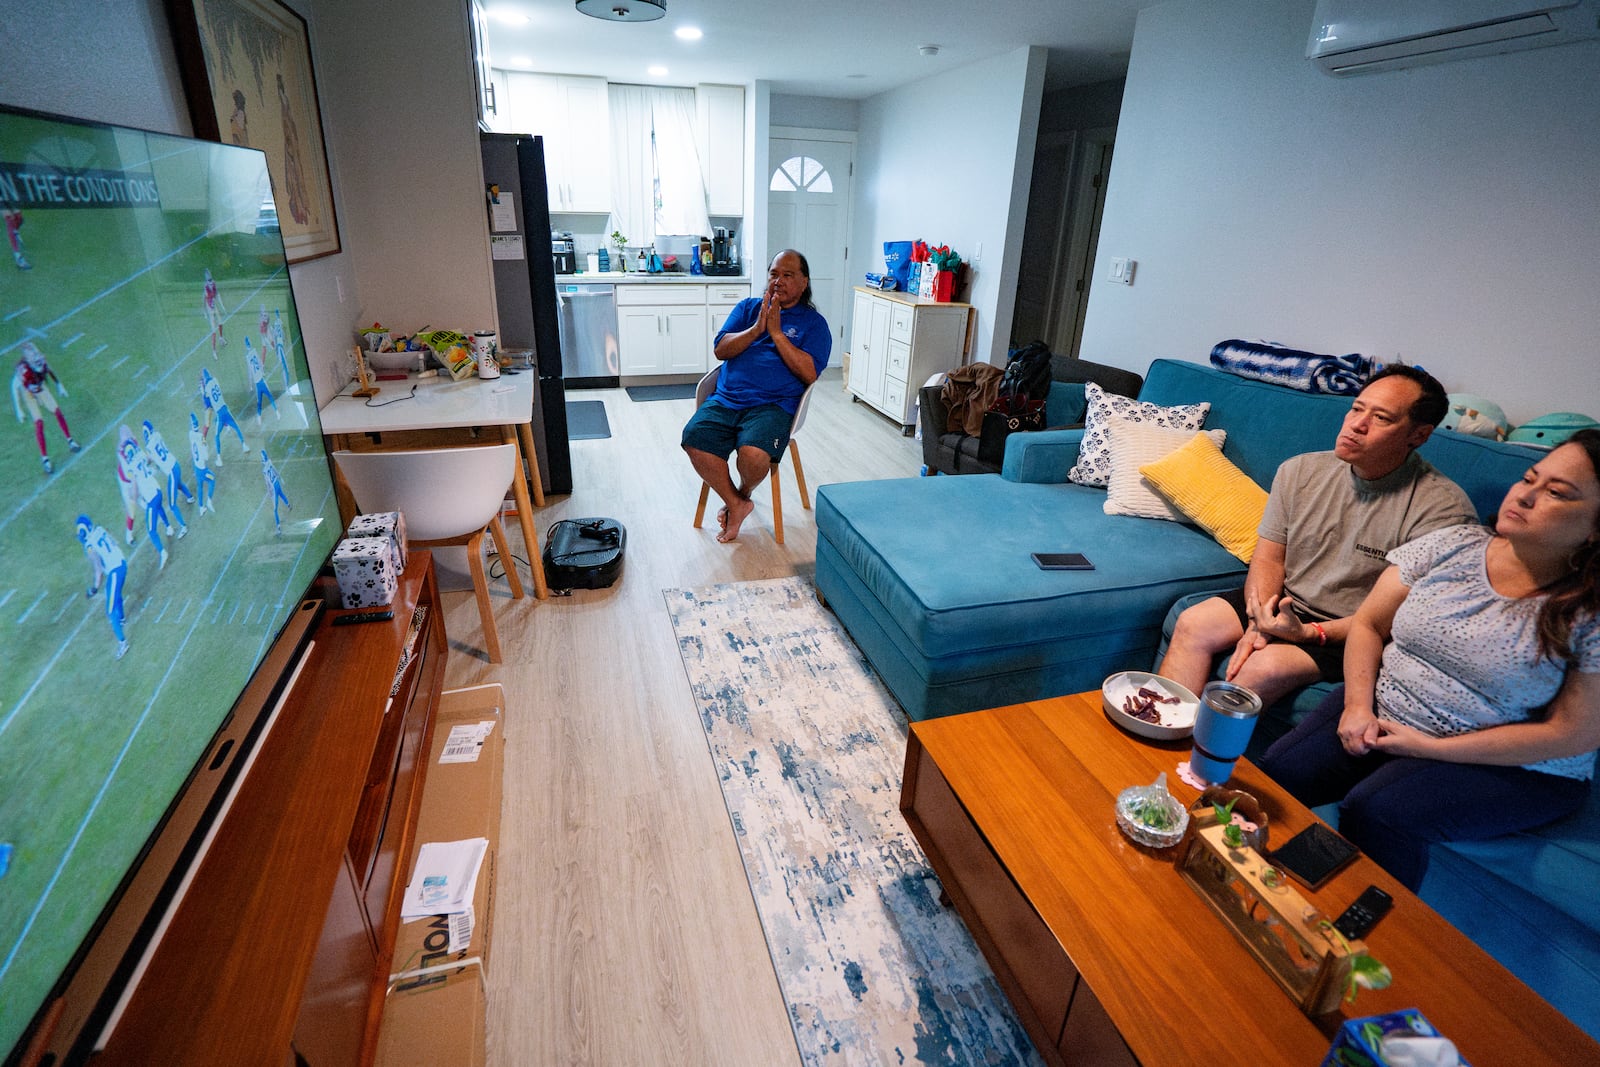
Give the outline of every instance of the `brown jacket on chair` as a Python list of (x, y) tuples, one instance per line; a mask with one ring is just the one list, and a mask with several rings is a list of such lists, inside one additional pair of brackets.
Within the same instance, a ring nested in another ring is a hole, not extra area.
[(978, 362), (954, 369), (947, 374), (941, 392), (941, 398), (947, 409), (947, 423), (943, 432), (960, 432), (975, 436), (981, 433), (983, 417), (995, 401), (1003, 369), (986, 362)]

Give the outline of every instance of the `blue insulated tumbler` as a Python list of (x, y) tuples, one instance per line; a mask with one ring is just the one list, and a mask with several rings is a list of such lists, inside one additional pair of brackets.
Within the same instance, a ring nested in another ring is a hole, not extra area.
[(1252, 734), (1261, 710), (1260, 698), (1249, 689), (1224, 681), (1211, 681), (1203, 689), (1194, 729), (1191, 768), (1199, 777), (1214, 785), (1224, 784), (1231, 776), (1235, 762), (1243, 754)]

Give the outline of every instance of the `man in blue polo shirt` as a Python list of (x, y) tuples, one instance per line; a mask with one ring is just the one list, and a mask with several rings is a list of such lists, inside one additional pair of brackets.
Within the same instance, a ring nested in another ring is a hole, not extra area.
[[(699, 407), (682, 432), (682, 445), (697, 473), (724, 502), (718, 516), (720, 542), (732, 542), (754, 507), (751, 494), (782, 456), (800, 397), (827, 365), (831, 351), (831, 330), (812, 302), (808, 263), (800, 253), (787, 248), (773, 258), (764, 295), (745, 299), (734, 308), (716, 339), (714, 353), (722, 365), (716, 392)], [(732, 453), (740, 482), (736, 488), (727, 461)]]

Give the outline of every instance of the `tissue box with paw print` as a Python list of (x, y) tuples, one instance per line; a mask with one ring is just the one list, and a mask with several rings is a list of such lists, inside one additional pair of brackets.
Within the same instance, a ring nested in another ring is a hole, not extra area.
[(358, 514), (352, 519), (346, 531), (346, 536), (350, 538), (377, 538), (390, 540), (394, 571), (397, 576), (405, 571), (407, 564), (407, 537), (403, 514), (397, 511)]
[(392, 545), (386, 537), (356, 537), (343, 539), (333, 551), (332, 560), (341, 595), (342, 606), (347, 609), (388, 605), (393, 600), (397, 587), (398, 575), (394, 565)]

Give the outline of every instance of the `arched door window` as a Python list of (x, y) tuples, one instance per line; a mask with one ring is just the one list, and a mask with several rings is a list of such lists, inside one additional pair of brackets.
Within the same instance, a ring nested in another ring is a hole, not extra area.
[(831, 193), (833, 189), (832, 179), (825, 167), (816, 159), (806, 156), (793, 156), (783, 162), (773, 173), (769, 186), (770, 191), (783, 192), (804, 192)]

